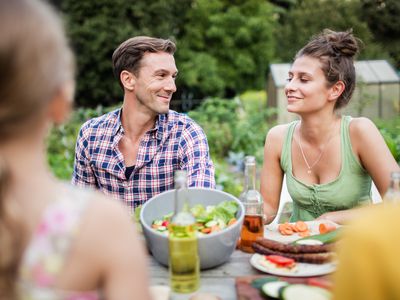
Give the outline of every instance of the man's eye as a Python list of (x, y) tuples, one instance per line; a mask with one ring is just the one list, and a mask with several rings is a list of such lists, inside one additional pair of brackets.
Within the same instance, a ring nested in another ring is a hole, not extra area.
[(300, 78), (300, 81), (303, 83), (305, 83), (309, 81), (307, 78)]
[(286, 78), (286, 82), (289, 82), (293, 79), (290, 77), (288, 78)]

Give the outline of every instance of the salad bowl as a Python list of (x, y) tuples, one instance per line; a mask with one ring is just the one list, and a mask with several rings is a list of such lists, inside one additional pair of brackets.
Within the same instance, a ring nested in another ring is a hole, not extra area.
[[(228, 226), (220, 231), (205, 235), (198, 236), (198, 250), (200, 261), (200, 269), (207, 269), (215, 267), (228, 261), (235, 248), (239, 238), (244, 217), (244, 207), (240, 200), (233, 196), (225, 192), (213, 189), (201, 188), (188, 188), (189, 205), (193, 207), (201, 203), (204, 207), (211, 206), (218, 206), (221, 202), (228, 201), (232, 201), (236, 203), (238, 208), (236, 215), (237, 221), (233, 224)], [(168, 266), (169, 249), (168, 246), (168, 235), (157, 231), (152, 228), (152, 224), (154, 220), (162, 219), (166, 215), (170, 214), (174, 208), (174, 190), (170, 190), (157, 195), (152, 198), (142, 206), (140, 214), (140, 220), (148, 249), (159, 263)]]

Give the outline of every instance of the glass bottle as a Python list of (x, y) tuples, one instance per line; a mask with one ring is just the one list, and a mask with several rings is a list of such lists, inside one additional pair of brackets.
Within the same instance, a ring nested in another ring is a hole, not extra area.
[(245, 181), (244, 190), (240, 196), (240, 200), (242, 201), (245, 208), (245, 215), (241, 233), (239, 247), (242, 251), (252, 253), (254, 252), (251, 246), (254, 241), (259, 237), (264, 237), (263, 214), (263, 200), (261, 195), (256, 188), (256, 161), (254, 156), (246, 156), (245, 159), (245, 171), (244, 169)]
[(389, 203), (392, 202), (400, 203), (400, 172), (392, 172), (391, 174), (391, 178), (390, 185), (388, 189), (383, 198), (383, 202)]
[(169, 233), (169, 264), (171, 288), (174, 292), (181, 293), (190, 293), (195, 291), (199, 288), (200, 278), (197, 235), (194, 227), (195, 219), (189, 210), (187, 182), (187, 172), (179, 170), (175, 172), (174, 178), (175, 186), (175, 201), (174, 214), (168, 227)]

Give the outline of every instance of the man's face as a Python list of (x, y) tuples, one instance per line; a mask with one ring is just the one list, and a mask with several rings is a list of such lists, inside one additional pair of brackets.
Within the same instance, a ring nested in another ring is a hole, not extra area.
[(138, 105), (148, 113), (155, 116), (161, 114), (168, 113), (170, 102), (173, 94), (176, 90), (175, 80), (178, 72), (173, 55), (163, 52), (151, 53), (149, 52), (145, 53), (141, 61), (141, 65), (135, 82), (134, 93), (138, 102)]

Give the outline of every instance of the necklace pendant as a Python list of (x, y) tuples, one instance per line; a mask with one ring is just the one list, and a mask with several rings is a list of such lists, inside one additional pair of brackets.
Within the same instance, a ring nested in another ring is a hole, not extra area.
[(308, 174), (311, 174), (312, 172), (309, 168), (307, 171)]

